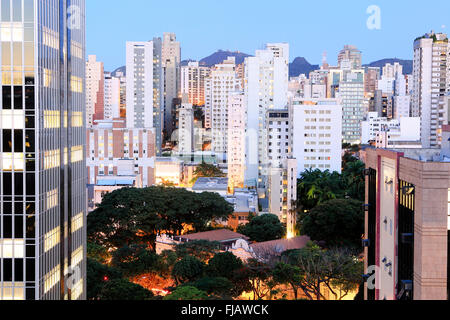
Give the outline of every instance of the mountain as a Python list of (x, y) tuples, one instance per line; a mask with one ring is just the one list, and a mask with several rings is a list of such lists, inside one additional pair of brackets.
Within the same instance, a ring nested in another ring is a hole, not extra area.
[(374, 67), (378, 67), (382, 70), (383, 67), (388, 63), (393, 64), (396, 62), (400, 63), (403, 67), (403, 74), (412, 74), (413, 70), (413, 61), (411, 60), (404, 60), (396, 58), (386, 58), (388, 59), (384, 59), (376, 61), (364, 66)]
[(305, 58), (301, 57), (296, 57), (292, 63), (290, 63), (289, 70), (289, 76), (292, 77), (296, 77), (300, 75), (300, 74), (304, 74), (308, 76), (310, 72), (321, 68), (320, 67), (319, 65), (311, 65)]
[(238, 51), (232, 52), (233, 51), (228, 51), (218, 50), (218, 51), (209, 56), (202, 59), (199, 63), (206, 66), (210, 67), (221, 63), (229, 57), (235, 57), (236, 61), (236, 64), (242, 64), (244, 61), (246, 57), (250, 57), (250, 55)]
[(126, 77), (126, 66), (121, 66), (123, 67), (120, 67), (113, 71), (112, 74), (113, 77), (116, 77), (116, 73), (118, 72), (122, 72)]

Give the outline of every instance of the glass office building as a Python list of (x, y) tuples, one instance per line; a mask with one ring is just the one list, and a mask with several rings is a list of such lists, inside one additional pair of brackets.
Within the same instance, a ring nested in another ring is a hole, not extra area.
[(85, 258), (86, 254), (86, 174), (84, 150), (85, 140), (85, 84), (85, 0), (0, 0), (0, 59), (1, 63), (0, 118), (0, 129), (2, 138), (0, 142), (0, 300), (74, 300), (86, 298)]

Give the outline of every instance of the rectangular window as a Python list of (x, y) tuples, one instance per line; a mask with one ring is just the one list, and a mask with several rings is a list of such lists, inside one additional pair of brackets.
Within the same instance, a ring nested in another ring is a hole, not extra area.
[(15, 258), (20, 258), (18, 259), (24, 258), (25, 246), (25, 241), (22, 239), (0, 239), (0, 258), (6, 259)]

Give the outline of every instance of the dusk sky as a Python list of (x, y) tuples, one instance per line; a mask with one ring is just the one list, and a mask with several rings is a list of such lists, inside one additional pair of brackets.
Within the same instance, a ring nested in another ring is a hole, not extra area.
[[(450, 1), (446, 0), (411, 1), (401, 0), (345, 0), (341, 1), (329, 0), (318, 1), (294, 0), (180, 0), (166, 1), (144, 0), (87, 0), (87, 54), (96, 54), (99, 60), (105, 62), (105, 70), (111, 71), (125, 64), (125, 41), (147, 41), (156, 36), (162, 37), (163, 32), (175, 32), (182, 48), (182, 59), (200, 59), (209, 55), (219, 49), (245, 52), (251, 54), (268, 42), (289, 42), (291, 49), (291, 60), (299, 56), (305, 57), (311, 64), (321, 64), (323, 51), (327, 51), (329, 64), (336, 64), (338, 51), (346, 44), (356, 45), (363, 53), (363, 64), (384, 58), (394, 58), (411, 59), (414, 38), (432, 30), (439, 32), (450, 32)], [(369, 30), (366, 25), (369, 15), (365, 12), (370, 5), (378, 5), (381, 10), (381, 30)]]

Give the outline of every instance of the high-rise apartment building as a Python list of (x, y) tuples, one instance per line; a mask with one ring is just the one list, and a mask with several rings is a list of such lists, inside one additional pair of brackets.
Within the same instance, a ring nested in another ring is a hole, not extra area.
[(85, 75), (86, 71), (85, 50), (85, 1), (2, 0), (0, 4), (0, 50), (1, 54), (0, 129), (2, 137), (0, 147), (0, 300), (71, 300), (86, 299), (86, 167), (84, 150), (85, 140)]
[(338, 57), (338, 65), (340, 68), (344, 68), (348, 67), (352, 69), (361, 69), (362, 65), (362, 55), (361, 51), (357, 49), (358, 48), (352, 45), (345, 45), (343, 49), (339, 52)]
[(181, 67), (181, 94), (188, 94), (189, 102), (195, 106), (205, 106), (205, 79), (209, 76), (210, 72), (210, 68), (205, 66), (201, 66), (198, 62), (189, 62), (187, 66)]
[(267, 132), (268, 128), (266, 121), (266, 115), (268, 110), (275, 109), (286, 109), (287, 105), (289, 81), (288, 79), (289, 69), (289, 44), (285, 43), (279, 43), (277, 44), (267, 44), (265, 50), (257, 50), (254, 57), (249, 57), (245, 59), (245, 83), (244, 87), (245, 97), (245, 102), (247, 106), (247, 134), (246, 153), (247, 157), (246, 162), (246, 181), (252, 181), (261, 188), (265, 188), (268, 172), (269, 163), (267, 150), (268, 150)]
[[(120, 118), (120, 92), (121, 86), (120, 79), (112, 76), (110, 72), (105, 72), (104, 77), (104, 120), (111, 120), (115, 118)], [(100, 118), (95, 120), (101, 120)]]
[(88, 60), (86, 63), (86, 125), (89, 127), (93, 125), (94, 120), (103, 120), (104, 118), (104, 76), (104, 66), (103, 62), (97, 61), (96, 55), (89, 55)]
[(164, 33), (162, 47), (162, 63), (164, 70), (164, 129), (167, 135), (170, 136), (173, 130), (173, 118), (172, 118), (174, 103), (174, 99), (178, 98), (180, 94), (180, 86), (181, 76), (180, 72), (181, 52), (180, 43), (176, 41), (176, 35), (173, 33)]
[(215, 153), (217, 160), (225, 164), (227, 160), (228, 138), (228, 114), (229, 102), (231, 94), (240, 89), (240, 85), (236, 75), (235, 57), (229, 57), (228, 59), (213, 67), (210, 74), (205, 83), (205, 121), (210, 124), (211, 132), (211, 151)]
[(296, 158), (298, 163), (297, 168), (299, 174), (309, 170), (316, 170), (336, 172), (341, 172), (342, 168), (342, 107), (337, 99), (308, 99), (294, 98), (290, 106), (292, 134), (292, 153), (294, 158)]
[(162, 64), (162, 42), (160, 38), (155, 38), (151, 41), (145, 42), (127, 42), (126, 49), (127, 65), (126, 63), (127, 75), (127, 92), (126, 96), (127, 106), (126, 114), (127, 124), (127, 128), (144, 129), (155, 128), (156, 150), (156, 154), (160, 156), (162, 148), (162, 138), (164, 107), (164, 76)]
[(228, 150), (227, 154), (228, 158), (228, 176), (230, 189), (239, 188), (243, 188), (245, 183), (245, 163), (246, 155), (245, 157), (246, 143), (246, 118), (247, 118), (244, 92), (235, 92), (229, 96), (228, 119)]
[(178, 153), (185, 155), (191, 155), (194, 151), (194, 112), (192, 104), (187, 102), (183, 102), (177, 111), (178, 111)]
[(414, 52), (412, 94), (411, 112), (413, 117), (421, 117), (421, 127), (422, 143), (424, 148), (439, 148), (442, 141), (443, 107), (444, 103), (443, 98), (447, 90), (448, 47), (448, 37), (444, 34), (431, 32), (415, 40), (414, 45)]

